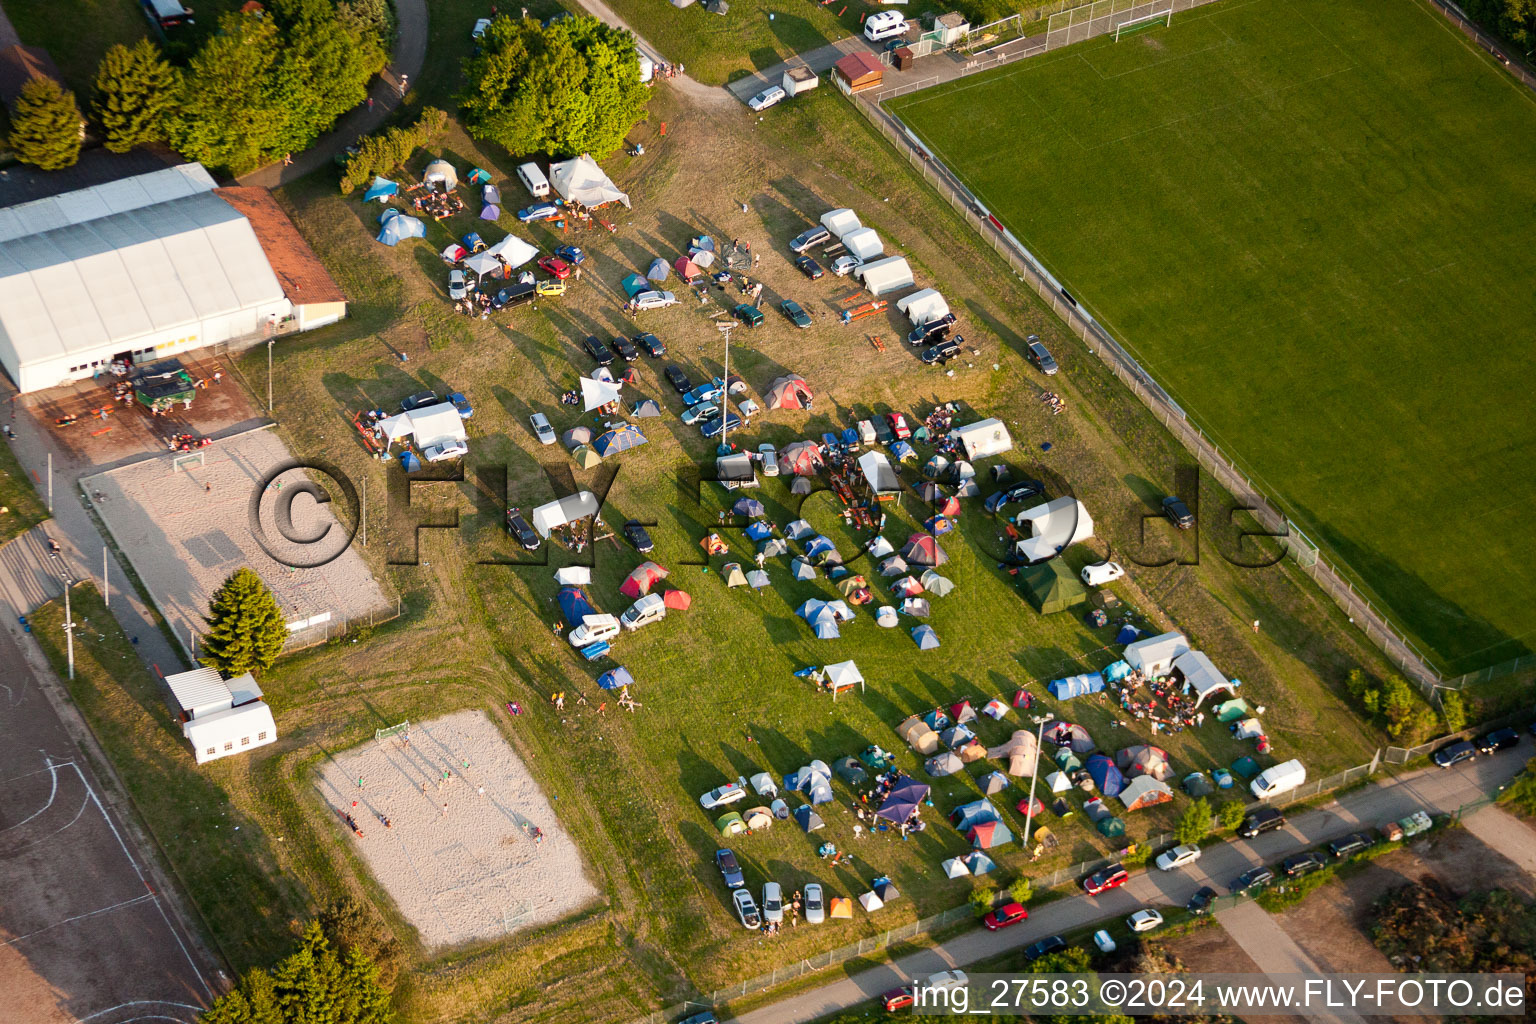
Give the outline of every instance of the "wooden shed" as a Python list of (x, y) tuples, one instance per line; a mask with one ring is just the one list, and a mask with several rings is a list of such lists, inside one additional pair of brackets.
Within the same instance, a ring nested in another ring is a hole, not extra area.
[(834, 64), (835, 79), (840, 89), (849, 95), (880, 86), (883, 78), (883, 66), (874, 54), (864, 51), (848, 54)]

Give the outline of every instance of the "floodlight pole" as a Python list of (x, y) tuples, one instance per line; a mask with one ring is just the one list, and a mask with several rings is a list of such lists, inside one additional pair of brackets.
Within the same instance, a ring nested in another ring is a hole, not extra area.
[(75, 679), (73, 644), (73, 633), (74, 625), (72, 619), (72, 611), (70, 597), (70, 588), (67, 576), (61, 571), (61, 581), (63, 585), (66, 608), (66, 616), (64, 628), (67, 644), (68, 676), (71, 681)]
[(732, 323), (717, 324), (718, 328), (724, 336), (725, 345), (723, 386), (721, 398), (721, 414), (722, 428), (721, 437), (717, 450), (717, 455), (726, 455), (729, 451), (728, 435), (729, 403), (730, 388), (729, 379), (730, 375), (729, 364), (729, 343), (732, 331), (736, 325)]
[(273, 409), (273, 395), (272, 376), (273, 372), (272, 363), (272, 354), (275, 337), (269, 336), (267, 343), (268, 363), (268, 378), (267, 382), (268, 400), (268, 411), (270, 416)]
[(1031, 773), (1031, 783), (1026, 811), (1025, 844), (1029, 845), (1032, 839), (1031, 830), (1036, 785), (1038, 778), (1039, 755), (1041, 746), (1043, 742), (1043, 725), (1055, 718), (1054, 713), (1048, 712), (1042, 716), (1034, 716), (1032, 720), (1037, 724), (1037, 745)]

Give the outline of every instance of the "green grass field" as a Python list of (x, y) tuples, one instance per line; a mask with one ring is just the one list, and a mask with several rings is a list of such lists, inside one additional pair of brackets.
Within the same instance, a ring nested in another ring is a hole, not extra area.
[(1536, 494), (1529, 395), (1531, 282), (1536, 276), (1536, 97), (1504, 75), (1426, 6), (1409, 0), (1234, 0), (1174, 17), (1172, 25), (1120, 42), (1103, 39), (894, 102), (896, 112), (969, 182), (983, 202), (1121, 339), (1191, 415), (1449, 673), (1471, 670), (1527, 652), (1536, 629), (1528, 548), (1536, 533), (1528, 510)]
[(48, 518), (47, 508), (16, 458), (8, 443), (0, 445), (0, 507), (5, 510), (0, 516), (0, 544), (20, 535)]

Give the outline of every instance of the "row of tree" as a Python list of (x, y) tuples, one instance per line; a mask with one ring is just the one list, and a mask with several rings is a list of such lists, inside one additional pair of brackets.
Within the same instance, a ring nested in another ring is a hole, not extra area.
[(407, 127), (394, 127), (381, 134), (368, 136), (360, 140), (357, 152), (351, 156), (347, 163), (341, 179), (341, 190), (345, 195), (371, 182), (376, 175), (387, 176), (403, 164), (416, 150), (430, 147), (446, 128), (448, 118), (446, 112), (432, 107), (426, 107), (414, 125)]
[(1472, 19), (1503, 38), (1515, 44), (1529, 55), (1536, 42), (1536, 0), (1463, 0), (1461, 7)]
[[(306, 148), (344, 113), (366, 99), (368, 81), (386, 65), (390, 28), (386, 0), (271, 0), (270, 10), (225, 14), (216, 33), (181, 66), (173, 63), (147, 38), (130, 47), (118, 43), (108, 50), (98, 68), (92, 109), (107, 149), (122, 153), (145, 143), (165, 142), (190, 159), (239, 175), (281, 155)], [(47, 170), (70, 166), (79, 158), (82, 118), (75, 96), (48, 79), (27, 84), (13, 119), (11, 144), (18, 158)]]

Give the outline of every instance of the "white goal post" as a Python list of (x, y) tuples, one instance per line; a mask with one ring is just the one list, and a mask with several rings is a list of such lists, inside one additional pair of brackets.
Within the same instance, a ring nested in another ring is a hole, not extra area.
[(1114, 35), (1115, 42), (1120, 41), (1122, 34), (1131, 34), (1153, 26), (1160, 22), (1165, 25), (1171, 25), (1172, 6), (1168, 9), (1130, 20), (1117, 25)]
[(408, 738), (411, 724), (408, 719), (398, 724), (375, 730), (375, 738), (376, 742), (381, 742), (404, 733)]
[(173, 459), (172, 466), (172, 474), (183, 471), (194, 465), (200, 468), (205, 467), (205, 451), (200, 449), (194, 452), (177, 454)]

